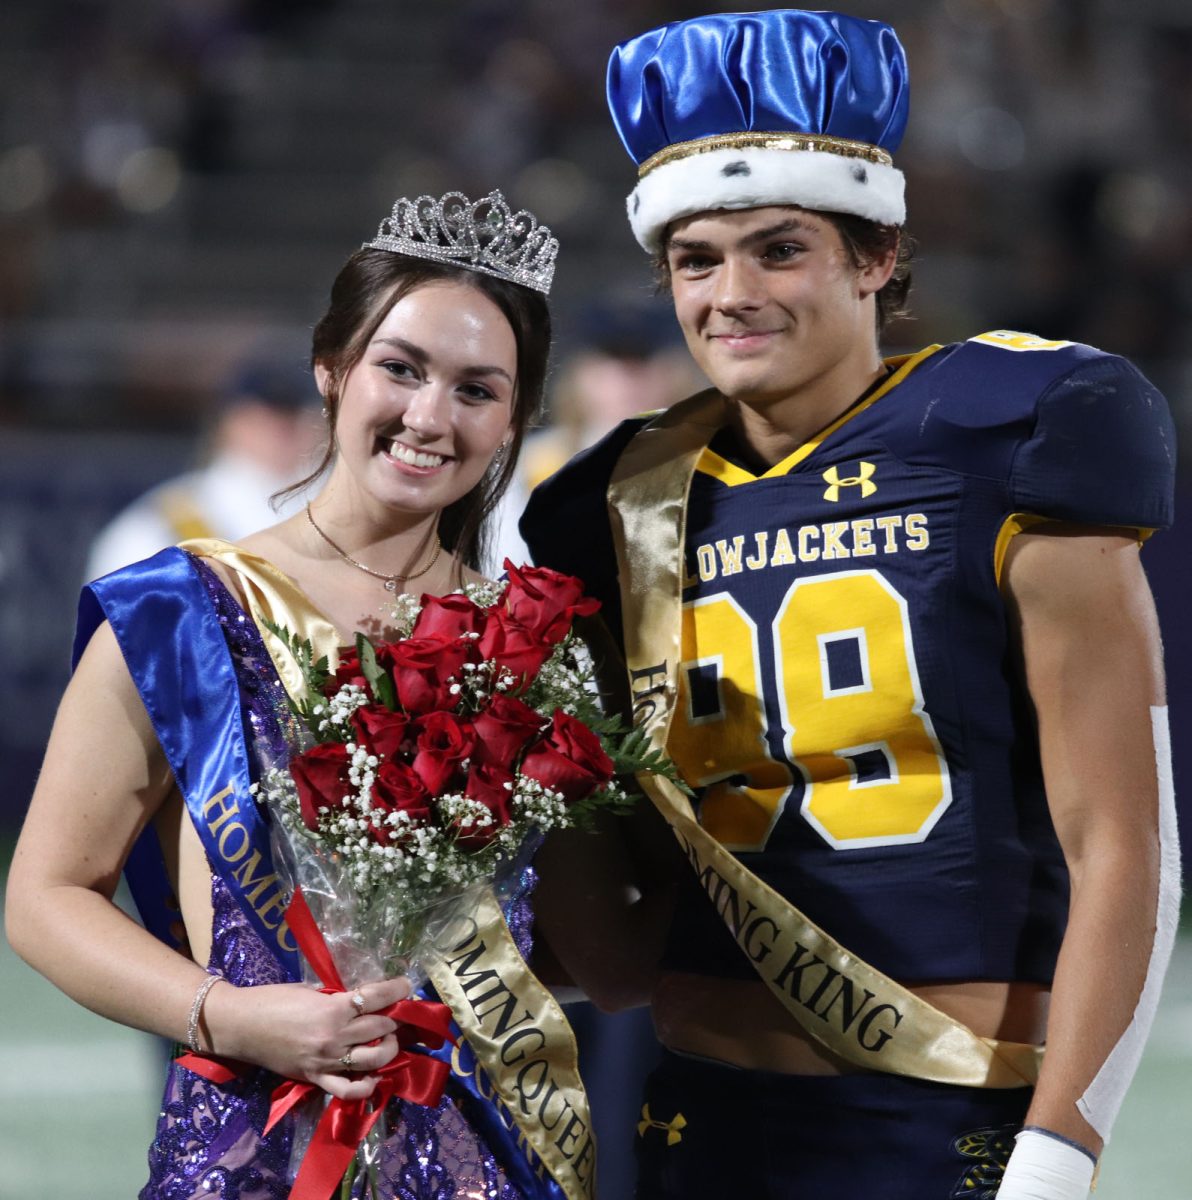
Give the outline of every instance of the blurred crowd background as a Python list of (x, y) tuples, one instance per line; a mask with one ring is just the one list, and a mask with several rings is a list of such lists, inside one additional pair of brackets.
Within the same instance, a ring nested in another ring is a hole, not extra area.
[[(301, 474), (319, 404), (302, 358), (338, 265), (373, 232), (396, 196), (458, 189), (476, 197), (495, 187), (551, 225), (564, 244), (552, 299), (558, 336), (547, 428), (529, 448), (520, 493), (623, 414), (666, 403), (699, 385), (685, 365), (665, 298), (659, 298), (623, 214), (635, 171), (612, 131), (603, 100), (603, 69), (612, 44), (654, 25), (711, 10), (670, 0), (59, 0), (6, 0), (0, 8), (0, 638), (8, 702), (0, 727), (0, 843), (10, 840), (24, 810), (67, 670), (77, 588), (88, 574), (114, 566), (137, 536), (176, 539), (146, 530), (146, 510), (109, 521), (154, 486), (154, 511), (190, 533), (198, 516), (179, 485), (221, 461), (231, 473), (206, 479), (217, 501)], [(852, 0), (847, 11), (893, 22), (907, 47), (912, 79), (911, 126), (897, 161), (908, 176), (909, 227), (920, 241), (913, 319), (900, 321), (887, 337), (891, 353), (1003, 326), (1092, 344), (1132, 357), (1169, 397), (1186, 446), (1192, 445), (1192, 4), (1169, 0)], [(1192, 530), (1186, 494), (1175, 531), (1156, 538), (1145, 553), (1167, 637), (1178, 782), (1189, 777), (1192, 649), (1183, 621)], [(247, 501), (231, 506), (250, 527), (215, 529), (234, 536), (269, 519)], [(515, 496), (506, 515), (503, 548), (514, 549)]]

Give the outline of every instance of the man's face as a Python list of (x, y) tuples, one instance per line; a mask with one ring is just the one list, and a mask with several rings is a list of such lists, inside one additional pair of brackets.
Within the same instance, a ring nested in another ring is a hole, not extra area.
[(834, 225), (821, 215), (794, 207), (774, 206), (741, 210), (704, 212), (675, 222), (670, 231), (667, 254), (676, 313), (692, 356), (714, 386), (726, 396), (756, 408), (841, 379), (846, 386), (858, 363), (876, 361), (873, 293), (889, 278), (893, 257), (860, 268), (854, 267)]

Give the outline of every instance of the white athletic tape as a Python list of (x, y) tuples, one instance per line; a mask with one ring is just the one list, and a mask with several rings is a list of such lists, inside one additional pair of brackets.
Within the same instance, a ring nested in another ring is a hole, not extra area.
[(1151, 707), (1151, 718), (1155, 749), (1158, 784), (1160, 857), (1159, 886), (1155, 938), (1142, 991), (1130, 1023), (1077, 1104), (1078, 1110), (1106, 1143), (1126, 1092), (1136, 1070), (1158, 1006), (1161, 987), (1175, 943), (1180, 901), (1180, 857), (1172, 769), (1170, 736), (1167, 707)]
[(1026, 1129), (1019, 1133), (1002, 1181), (997, 1190), (998, 1200), (1087, 1200), (1096, 1164), (1087, 1154), (1070, 1143), (1036, 1130)]

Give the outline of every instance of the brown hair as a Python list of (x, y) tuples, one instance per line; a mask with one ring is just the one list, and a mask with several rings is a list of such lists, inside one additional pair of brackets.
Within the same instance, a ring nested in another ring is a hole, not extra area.
[[(895, 265), (890, 279), (875, 295), (875, 317), (876, 331), (879, 338), (891, 320), (909, 315), (907, 303), (912, 284), (912, 262), (916, 247), (915, 239), (901, 226), (881, 224), (855, 215), (815, 210), (806, 210), (828, 221), (837, 231), (852, 268), (859, 270), (894, 249)], [(659, 291), (670, 291), (671, 281), (668, 257), (669, 231), (653, 261)]]
[(321, 462), (310, 475), (281, 494), (298, 491), (317, 479), (333, 462), (336, 450), (335, 432), (341, 388), (349, 372), (361, 359), (379, 325), (396, 302), (423, 285), (439, 282), (462, 283), (476, 288), (496, 304), (513, 329), (517, 349), (516, 374), (511, 417), (512, 432), (506, 455), (497, 457), (474, 488), (442, 511), (438, 534), (443, 545), (469, 567), (480, 571), (487, 545), (486, 521), (511, 482), (527, 427), (542, 403), (551, 337), (550, 313), (542, 294), (499, 278), (451, 264), (419, 259), (367, 247), (351, 255), (332, 285), (329, 306), (313, 332), (311, 362), (322, 365), (328, 373), (325, 397), (329, 430), (328, 446)]
[(907, 303), (912, 283), (912, 260), (917, 245), (914, 239), (903, 227), (882, 224), (850, 214), (824, 212), (819, 214), (836, 228), (853, 269), (859, 270), (892, 251), (895, 255), (895, 265), (889, 280), (875, 294), (875, 314), (876, 332), (879, 337), (892, 320), (910, 315)]

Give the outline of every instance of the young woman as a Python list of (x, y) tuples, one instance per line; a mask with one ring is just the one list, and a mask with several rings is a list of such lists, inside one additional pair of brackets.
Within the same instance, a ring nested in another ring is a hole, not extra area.
[[(351, 257), (333, 284), (330, 307), (314, 331), (312, 362), (330, 426), (324, 485), (304, 511), (237, 544), (192, 542), (98, 581), (83, 593), (76, 672), (64, 697), (11, 871), (7, 907), (8, 936), (19, 954), (76, 1000), (107, 1017), (252, 1068), (219, 1085), (172, 1063), (142, 1200), (206, 1197), (279, 1200), (289, 1194), (290, 1121), (262, 1133), (277, 1076), (308, 1082), (351, 1101), (374, 1093), (375, 1075), (398, 1051), (395, 1022), (378, 1013), (410, 992), (405, 979), (378, 979), (346, 993), (324, 994), (302, 983), (281, 914), (284, 897), (270, 865), (268, 831), (246, 788), (264, 762), (275, 763), (295, 747), (279, 670), (252, 615), (267, 601), (290, 619), (331, 625), (343, 646), (360, 630), (384, 638), (395, 592), (446, 593), (480, 577), (483, 520), (503, 491), (543, 386), (550, 335), (546, 302), (557, 243), (526, 214), (511, 214), (497, 192), (474, 204), (460, 196), (398, 202), (376, 239)], [(453, 1084), (437, 1109), (407, 1105), (392, 1114), (383, 1165), (390, 1196), (482, 1195), (512, 1200), (530, 1192), (525, 1164), (502, 1153), (489, 1136), (496, 1126), (482, 1099)], [(147, 929), (129, 920), (110, 900), (126, 865)]]

